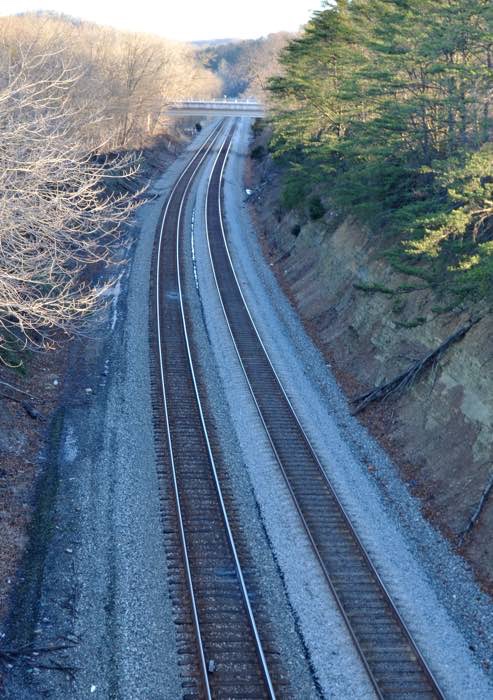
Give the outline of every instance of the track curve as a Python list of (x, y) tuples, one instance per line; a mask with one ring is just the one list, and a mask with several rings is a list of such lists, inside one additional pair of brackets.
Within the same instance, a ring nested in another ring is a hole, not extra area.
[(181, 280), (180, 241), (183, 229), (183, 213), (189, 190), (198, 171), (224, 140), (220, 124), (186, 166), (170, 194), (164, 209), (156, 246), (151, 337), (155, 338), (153, 353), (156, 380), (153, 392), (153, 405), (158, 457), (161, 463), (159, 474), (162, 491), (163, 514), (168, 561), (172, 574), (169, 584), (175, 609), (184, 698), (275, 698), (276, 694), (247, 590), (216, 468), (192, 357)]
[(334, 490), (311, 444), (277, 375), (255, 325), (240, 288), (228, 247), (222, 200), (222, 182), (234, 131), (233, 126), (211, 173), (206, 206), (207, 234), (210, 258), (219, 296), (235, 348), (253, 398), (275, 455), (313, 548), (378, 697), (399, 699), (424, 698), (444, 698), (443, 693), (413, 639), (362, 544)]

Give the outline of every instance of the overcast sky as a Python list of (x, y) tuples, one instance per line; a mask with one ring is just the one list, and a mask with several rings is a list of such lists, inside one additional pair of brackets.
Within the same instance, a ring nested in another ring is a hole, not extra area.
[(0, 0), (0, 15), (43, 9), (59, 12), (128, 30), (156, 33), (171, 39), (186, 41), (219, 38), (254, 38), (280, 30), (295, 30), (309, 19), (312, 11), (321, 8), (322, 0), (132, 0)]

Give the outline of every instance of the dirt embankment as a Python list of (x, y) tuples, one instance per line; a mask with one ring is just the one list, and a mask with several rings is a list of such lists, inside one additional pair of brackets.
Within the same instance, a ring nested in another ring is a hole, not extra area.
[(0, 541), (0, 620), (7, 612), (10, 598), (16, 579), (17, 565), (26, 545), (37, 477), (42, 472), (44, 463), (43, 446), (49, 423), (60, 398), (66, 366), (66, 351), (60, 350), (45, 355), (33, 354), (27, 358), (28, 368), (25, 375), (0, 364), (0, 399), (1, 405), (0, 422), (0, 527), (2, 534)]
[[(329, 210), (321, 220), (313, 221), (296, 213), (283, 213), (279, 205), (280, 175), (267, 157), (250, 162), (249, 185), (254, 192), (250, 198), (252, 212), (269, 260), (312, 336), (330, 363), (347, 395), (353, 397), (393, 378), (438, 347), (457, 329), (468, 322), (472, 313), (482, 318), (407, 390), (384, 401), (370, 404), (359, 416), (394, 459), (411, 490), (421, 499), (423, 511), (446, 535), (471, 563), (481, 583), (491, 592), (493, 588), (493, 494), (492, 490), (493, 414), (493, 352), (491, 348), (493, 321), (491, 315), (480, 309), (445, 312), (437, 308), (440, 304), (423, 282), (395, 272), (384, 259), (378, 238), (351, 219), (342, 220)], [(265, 145), (265, 132), (251, 146)]]
[[(0, 359), (0, 617), (0, 651), (10, 615), (15, 614), (16, 592), (30, 576), (30, 562), (26, 561), (31, 529), (36, 526), (38, 511), (44, 508), (42, 492), (49, 465), (50, 442), (53, 438), (53, 426), (59, 411), (63, 410), (64, 388), (67, 377), (73, 378), (78, 373), (77, 358), (72, 349), (73, 344), (65, 337), (60, 337), (58, 350), (46, 352), (25, 352)], [(162, 173), (184, 149), (194, 131), (193, 127), (176, 132), (171, 139), (161, 139), (142, 152), (142, 164), (139, 180), (133, 184), (140, 187)], [(114, 274), (109, 270), (98, 269), (92, 268), (89, 276), (97, 278)], [(22, 371), (9, 365), (9, 361), (14, 365), (22, 361)], [(122, 231), (122, 246), (126, 245), (126, 233)], [(2, 664), (0, 655), (0, 695)], [(78, 388), (83, 395), (85, 386)]]

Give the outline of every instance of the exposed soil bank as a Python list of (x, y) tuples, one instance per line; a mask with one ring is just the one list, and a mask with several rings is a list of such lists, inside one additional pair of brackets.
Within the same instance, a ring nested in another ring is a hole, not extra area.
[(18, 563), (28, 543), (28, 532), (33, 506), (36, 500), (35, 487), (39, 474), (45, 471), (46, 454), (39, 453), (50, 432), (53, 415), (60, 400), (67, 357), (66, 348), (46, 355), (35, 354), (29, 356), (27, 370), (24, 374), (0, 364), (0, 462), (0, 530), (2, 534), (0, 541), (0, 637), (2, 633), (2, 621), (8, 612), (13, 591), (15, 586)]
[[(327, 359), (348, 396), (354, 396), (394, 377), (438, 346), (470, 317), (471, 310), (440, 311), (436, 308), (439, 304), (421, 280), (397, 274), (383, 258), (375, 236), (350, 219), (342, 221), (331, 211), (317, 221), (311, 221), (299, 214), (282, 212), (279, 204), (280, 176), (268, 157), (260, 161), (250, 161), (249, 185), (254, 192), (250, 199), (252, 214), (257, 222), (266, 256), (313, 338)], [(491, 480), (493, 439), (493, 384), (491, 340), (493, 328), (491, 314), (475, 308), (483, 317), (460, 342), (451, 347), (435, 367), (425, 374), (403, 395), (370, 405), (360, 417), (396, 461), (412, 492), (420, 497), (423, 511), (450, 539), (472, 564), (478, 578), (486, 589), (493, 590), (493, 495), (485, 499), (478, 518), (467, 535), (463, 537)], [(251, 146), (266, 145), (266, 135), (264, 131)], [(395, 292), (403, 284), (416, 289)]]
[[(15, 351), (1, 351), (0, 357), (0, 528), (2, 535), (0, 539), (0, 643), (9, 612), (15, 604), (16, 583), (24, 584), (29, 575), (18, 569), (37, 527), (31, 521), (36, 518), (48, 465), (52, 441), (53, 425), (57, 411), (64, 405), (64, 390), (66, 374), (77, 374), (77, 367), (73, 367), (73, 342), (61, 334), (57, 339), (60, 345), (54, 350), (45, 352)], [(195, 129), (183, 128), (172, 132), (171, 138), (158, 137), (154, 144), (142, 152), (142, 165), (139, 180), (141, 185), (162, 174), (184, 148)], [(89, 273), (97, 278), (103, 271), (93, 269)], [(109, 326), (114, 321), (110, 317)]]

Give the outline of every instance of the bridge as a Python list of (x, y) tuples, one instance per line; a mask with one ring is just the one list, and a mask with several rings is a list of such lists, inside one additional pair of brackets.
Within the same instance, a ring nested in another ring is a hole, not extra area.
[(171, 102), (167, 107), (166, 111), (169, 115), (176, 116), (245, 116), (253, 118), (265, 116), (266, 112), (265, 106), (255, 100), (243, 99), (214, 99), (210, 100), (188, 100)]

